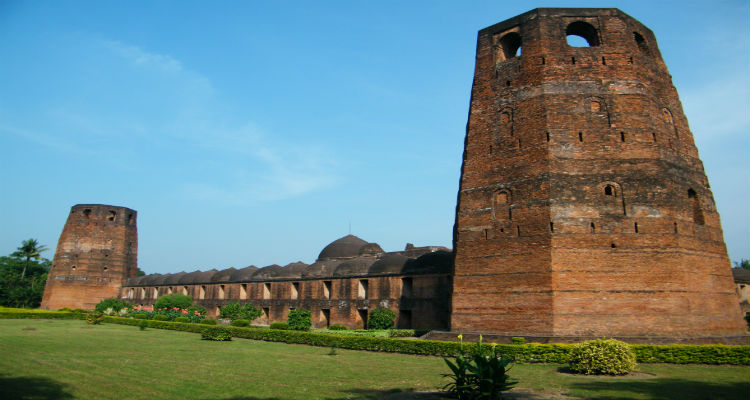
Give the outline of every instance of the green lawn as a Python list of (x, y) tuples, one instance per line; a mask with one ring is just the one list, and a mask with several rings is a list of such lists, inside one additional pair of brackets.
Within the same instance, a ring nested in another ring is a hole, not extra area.
[[(339, 350), (333, 355), (325, 348), (235, 339), (230, 342), (201, 341), (198, 334), (152, 329), (141, 331), (134, 327), (111, 324), (92, 326), (76, 320), (0, 320), (0, 399), (231, 399), (240, 400), (301, 399), (376, 399), (398, 392), (434, 390), (445, 383), (440, 374), (448, 371), (441, 358), (394, 354)], [(711, 366), (639, 365), (640, 376), (633, 378), (599, 378), (571, 376), (560, 373), (561, 365), (526, 365), (514, 365), (510, 375), (519, 382), (518, 388), (539, 392), (542, 396), (563, 393), (582, 398), (613, 399), (747, 399), (750, 394), (750, 367)]]

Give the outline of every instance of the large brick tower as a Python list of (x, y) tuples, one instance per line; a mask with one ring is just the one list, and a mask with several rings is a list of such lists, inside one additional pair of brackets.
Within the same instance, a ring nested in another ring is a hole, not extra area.
[[(740, 315), (718, 213), (682, 107), (651, 30), (618, 9), (536, 9), (480, 31), (454, 230), (455, 264), (451, 322), (452, 331), (493, 333), (501, 335), (563, 337), (686, 337), (742, 335), (746, 330)], [(585, 39), (589, 46), (573, 47), (565, 39), (571, 35)]]
[(73, 206), (60, 237), (46, 285), (41, 306), (44, 309), (58, 309), (63, 307), (91, 309), (104, 298), (117, 297), (124, 280), (137, 275), (137, 244), (136, 211), (123, 207), (104, 205), (85, 204)]

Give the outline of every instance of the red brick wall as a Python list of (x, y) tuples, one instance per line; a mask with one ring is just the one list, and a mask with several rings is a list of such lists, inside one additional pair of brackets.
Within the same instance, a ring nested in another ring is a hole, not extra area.
[[(675, 88), (650, 30), (617, 9), (538, 9), (480, 31), (457, 209), (454, 242), (456, 253), (451, 330), (532, 336), (697, 335), (719, 335), (745, 332), (732, 284), (730, 266), (714, 201)], [(569, 47), (566, 42), (566, 29), (577, 21), (588, 23), (594, 47)], [(508, 34), (522, 37), (522, 55), (507, 59), (502, 50)]]

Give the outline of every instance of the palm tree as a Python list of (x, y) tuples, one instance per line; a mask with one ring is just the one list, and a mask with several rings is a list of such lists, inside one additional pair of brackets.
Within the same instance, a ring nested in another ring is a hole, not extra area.
[(13, 256), (21, 258), (25, 258), (25, 262), (20, 279), (24, 279), (25, 273), (29, 263), (30, 259), (39, 260), (44, 258), (39, 253), (46, 251), (47, 247), (43, 245), (39, 245), (38, 241), (35, 239), (29, 239), (22, 242), (22, 246), (18, 248), (16, 252), (12, 253), (12, 257)]

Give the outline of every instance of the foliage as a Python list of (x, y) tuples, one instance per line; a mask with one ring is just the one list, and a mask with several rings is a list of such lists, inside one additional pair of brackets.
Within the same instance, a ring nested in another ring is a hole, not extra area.
[(347, 330), (348, 328), (346, 326), (338, 324), (333, 324), (328, 327), (329, 330)]
[(499, 399), (504, 391), (510, 390), (516, 382), (510, 381), (507, 373), (511, 358), (504, 358), (496, 354), (496, 347), (492, 346), (486, 355), (482, 345), (482, 338), (480, 334), (477, 353), (472, 357), (463, 355), (462, 335), (459, 335), (460, 353), (456, 356), (455, 363), (446, 358), (444, 360), (453, 373), (444, 375), (452, 380), (443, 387), (461, 400), (466, 399)]
[(201, 332), (201, 337), (203, 340), (224, 341), (230, 341), (232, 338), (232, 334), (228, 329), (224, 327), (219, 327), (218, 326), (214, 327), (204, 328)]
[(97, 312), (93, 312), (86, 315), (86, 319), (85, 319), (88, 324), (95, 325), (101, 324), (103, 322), (104, 316), (102, 313)]
[(522, 345), (526, 343), (526, 341), (524, 337), (512, 337), (511, 340), (511, 344), (518, 345)]
[(391, 329), (387, 332), (389, 337), (418, 337), (422, 336), (430, 331), (429, 329)]
[(167, 316), (163, 314), (156, 314), (154, 315), (153, 315), (152, 319), (158, 321), (165, 321), (169, 320), (168, 316)]
[(202, 320), (201, 319), (200, 324), (207, 325), (217, 325), (217, 321), (214, 319), (210, 318), (206, 318)]
[(135, 314), (133, 317), (133, 318), (138, 319), (148, 319), (148, 315), (146, 314)]
[(38, 260), (26, 260), (16, 257), (0, 257), (0, 306), (26, 308), (40, 307), (40, 306), (50, 264), (49, 260), (44, 259)]
[(396, 315), (392, 310), (382, 307), (378, 307), (373, 310), (370, 313), (367, 320), (367, 328), (370, 329), (380, 330), (383, 329), (389, 329), (393, 327)]
[(740, 268), (748, 270), (750, 270), (750, 260), (746, 259), (741, 259), (739, 262), (737, 261), (734, 262), (734, 267), (736, 268)]
[(288, 330), (289, 328), (289, 326), (287, 322), (272, 322), (269, 327), (270, 329), (275, 330)]
[(43, 245), (39, 245), (38, 241), (32, 238), (22, 242), (22, 246), (18, 247), (16, 252), (12, 253), (11, 256), (23, 259), (25, 259), (24, 266), (20, 278), (22, 280), (24, 279), (27, 268), (31, 260), (39, 261), (44, 259), (40, 254), (48, 249)]
[(289, 312), (287, 319), (288, 325), (288, 329), (298, 331), (306, 331), (310, 330), (311, 326), (311, 312), (305, 309), (298, 308)]
[(246, 327), (250, 325), (250, 321), (242, 319), (238, 319), (231, 321), (231, 326), (244, 327)]
[(97, 312), (103, 313), (106, 309), (111, 308), (114, 312), (118, 312), (123, 309), (127, 307), (132, 307), (132, 304), (126, 301), (115, 298), (106, 298), (97, 304), (94, 309)]
[(571, 369), (576, 372), (588, 375), (622, 375), (627, 374), (635, 368), (636, 362), (636, 355), (628, 344), (614, 339), (596, 339), (576, 344), (571, 351), (569, 357), (569, 364)]
[(750, 313), (746, 313), (746, 316), (745, 314), (744, 318), (746, 321), (748, 325), (748, 329), (750, 329)]
[(230, 302), (220, 308), (220, 317), (232, 320), (238, 319), (242, 319), (250, 321), (254, 320), (262, 315), (262, 310), (250, 304), (245, 304), (241, 305), (236, 302)]
[(174, 322), (185, 323), (189, 323), (190, 321), (191, 320), (187, 317), (182, 316), (174, 319)]
[(148, 326), (148, 322), (144, 320), (138, 324), (140, 330), (145, 330), (147, 327)]
[(176, 308), (181, 309), (188, 309), (193, 303), (192, 297), (184, 294), (178, 293), (170, 293), (162, 296), (158, 298), (154, 304), (154, 309), (172, 309)]

